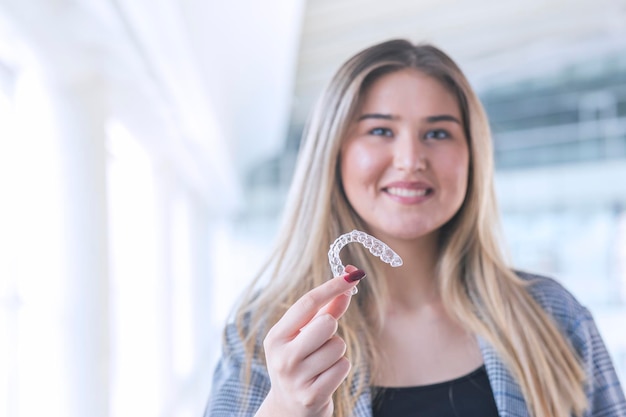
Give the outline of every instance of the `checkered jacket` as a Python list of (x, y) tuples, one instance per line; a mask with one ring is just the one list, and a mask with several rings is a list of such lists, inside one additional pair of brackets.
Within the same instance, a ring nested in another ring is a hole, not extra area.
[[(626, 417), (626, 402), (623, 391), (608, 353), (589, 311), (578, 303), (575, 298), (553, 279), (528, 274), (520, 273), (521, 277), (532, 281), (529, 291), (538, 302), (554, 319), (575, 348), (583, 362), (588, 378), (586, 391), (590, 406), (584, 417)], [(226, 341), (223, 354), (215, 370), (210, 396), (204, 417), (216, 417), (253, 416), (270, 390), (270, 382), (267, 371), (259, 359), (254, 361), (251, 371), (251, 381), (248, 391), (243, 385), (240, 377), (244, 359), (243, 345), (233, 324), (226, 327)], [(479, 338), (479, 343), (496, 404), (501, 417), (529, 417), (529, 413), (520, 387), (492, 346)], [(358, 399), (352, 417), (372, 417), (372, 394), (366, 390)], [(242, 407), (247, 401), (248, 407)], [(368, 372), (365, 368), (360, 372)]]

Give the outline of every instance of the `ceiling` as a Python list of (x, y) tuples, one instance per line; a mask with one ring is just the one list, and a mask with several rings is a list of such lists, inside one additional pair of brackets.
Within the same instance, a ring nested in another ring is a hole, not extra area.
[(558, 70), (571, 63), (613, 53), (626, 53), (626, 2), (622, 0), (512, 0), (502, 1), (480, 0), (467, 1), (453, 0), (427, 0), (417, 1), (395, 0), (310, 0), (305, 4), (292, 110), (292, 126), (301, 126), (305, 121), (310, 108), (323, 86), (342, 62), (359, 50), (374, 43), (392, 38), (406, 38), (416, 42), (431, 42), (445, 50), (458, 62), (476, 88), (480, 90), (513, 80)]
[[(0, 57), (5, 57), (3, 31), (9, 22), (42, 61), (45, 68), (68, 88), (72, 98), (78, 85), (91, 101), (102, 102), (108, 116), (124, 124), (149, 151), (176, 167), (208, 196), (221, 195), (220, 201), (237, 200), (239, 181), (253, 168), (284, 151), (286, 132), (298, 133), (316, 97), (340, 64), (359, 50), (374, 43), (397, 37), (434, 43), (445, 50), (458, 62), (479, 91), (515, 80), (558, 71), (572, 62), (589, 61), (612, 53), (626, 54), (626, 0), (282, 0), (214, 2), (199, 0), (0, 0)], [(6, 78), (7, 67), (0, 67), (0, 82)]]

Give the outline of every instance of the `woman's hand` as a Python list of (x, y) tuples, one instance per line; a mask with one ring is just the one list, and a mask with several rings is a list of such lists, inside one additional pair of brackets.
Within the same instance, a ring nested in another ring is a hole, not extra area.
[(345, 358), (346, 344), (341, 338), (335, 335), (338, 327), (338, 320), (347, 310), (351, 298), (350, 291), (365, 274), (353, 266), (346, 266), (346, 274), (332, 279), (307, 293), (298, 300), (269, 331), (264, 341), (266, 360), (272, 387), (256, 416), (307, 416), (331, 416), (333, 411), (332, 395), (348, 374), (351, 367), (350, 362)]

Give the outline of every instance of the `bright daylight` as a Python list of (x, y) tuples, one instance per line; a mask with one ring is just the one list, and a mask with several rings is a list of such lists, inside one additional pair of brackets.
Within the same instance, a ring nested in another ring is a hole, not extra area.
[[(348, 417), (419, 416), (547, 416), (626, 417), (626, 8), (620, 0), (541, 1), (277, 0), (262, 1), (0, 0), (0, 417), (200, 417), (304, 415)], [(336, 247), (329, 265), (327, 253), (336, 237), (357, 230)]]

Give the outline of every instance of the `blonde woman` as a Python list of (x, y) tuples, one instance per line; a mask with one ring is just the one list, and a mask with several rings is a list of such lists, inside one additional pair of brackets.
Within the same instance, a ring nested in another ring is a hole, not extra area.
[[(338, 416), (342, 417), (425, 416), (530, 416), (535, 417), (626, 416), (626, 400), (610, 359), (589, 312), (554, 280), (511, 270), (503, 258), (497, 236), (497, 212), (493, 186), (492, 143), (487, 119), (478, 98), (457, 65), (438, 48), (396, 40), (370, 47), (351, 58), (338, 71), (318, 103), (307, 128), (276, 249), (239, 306), (233, 322), (226, 327), (223, 355), (216, 369), (205, 417), (248, 416)], [(328, 246), (340, 235), (355, 229), (365, 231), (386, 243), (405, 260), (403, 267), (390, 268), (358, 245), (347, 245), (341, 258), (349, 264), (344, 275), (332, 279), (327, 258)], [(359, 283), (359, 293), (351, 297), (350, 290)]]

